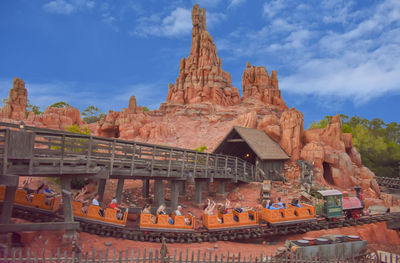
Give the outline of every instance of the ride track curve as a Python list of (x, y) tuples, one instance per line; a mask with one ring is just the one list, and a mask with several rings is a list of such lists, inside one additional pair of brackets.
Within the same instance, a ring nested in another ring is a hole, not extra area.
[[(80, 231), (105, 237), (111, 237), (137, 241), (156, 242), (161, 242), (163, 237), (165, 238), (167, 243), (192, 243), (226, 241), (235, 241), (239, 242), (292, 234), (298, 234), (305, 233), (310, 231), (323, 230), (368, 224), (394, 220), (400, 220), (400, 213), (391, 213), (363, 216), (356, 220), (351, 218), (349, 219), (344, 217), (331, 220), (323, 218), (319, 218), (300, 223), (294, 222), (282, 225), (269, 225), (265, 223), (249, 228), (243, 228), (216, 230), (208, 230), (203, 227), (198, 228), (194, 231), (182, 232), (172, 232), (141, 230), (138, 228), (139, 221), (135, 227), (128, 223), (127, 226), (109, 224), (93, 220), (84, 220), (80, 218), (75, 218), (76, 221), (80, 222)], [(15, 204), (13, 212), (13, 217), (19, 218), (38, 223), (47, 222), (60, 222), (64, 220), (61, 214), (31, 207), (27, 207)]]

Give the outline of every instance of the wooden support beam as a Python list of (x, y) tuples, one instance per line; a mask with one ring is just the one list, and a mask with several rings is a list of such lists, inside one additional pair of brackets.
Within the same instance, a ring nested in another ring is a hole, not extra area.
[(1, 176), (0, 177), (0, 185), (11, 186), (16, 186), (18, 185), (18, 181), (19, 177), (16, 175), (3, 175)]
[(122, 178), (118, 179), (118, 180), (116, 192), (116, 195), (115, 195), (118, 202), (119, 203), (120, 203), (123, 189), (124, 184), (124, 180), (125, 179)]
[(154, 192), (155, 202), (157, 206), (157, 207), (161, 205), (165, 205), (164, 192), (164, 187), (163, 180), (155, 180), (154, 187)]
[(177, 209), (178, 201), (179, 191), (179, 187), (180, 181), (176, 180), (172, 180), (171, 183), (171, 207), (172, 211), (173, 211)]
[(106, 183), (106, 179), (100, 179), (98, 186), (99, 203), (101, 203), (103, 200), (105, 188)]
[(4, 148), (3, 161), (2, 174), (5, 175), (6, 175), (7, 171), (8, 161), (8, 143), (9, 145), (8, 139), (9, 135), (9, 131), (8, 128), (5, 132), (5, 137)]
[[(4, 200), (1, 213), (1, 219), (0, 223), (5, 224), (9, 224), (12, 213), (15, 195), (16, 189), (17, 189), (17, 185), (13, 186), (7, 186)], [(1, 230), (1, 226), (0, 228)]]
[(227, 142), (234, 143), (240, 142), (241, 143), (246, 141), (242, 139), (228, 139)]
[(63, 222), (51, 222), (47, 223), (34, 223), (12, 224), (0, 224), (0, 233), (14, 232), (27, 231), (56, 231), (61, 230), (74, 231), (78, 229), (79, 229), (79, 222), (71, 222), (67, 223)]
[(201, 204), (202, 200), (202, 181), (196, 180), (195, 183), (195, 203), (197, 204)]
[(143, 179), (142, 182), (142, 197), (147, 198), (149, 197), (149, 188), (150, 182), (149, 184), (149, 179)]

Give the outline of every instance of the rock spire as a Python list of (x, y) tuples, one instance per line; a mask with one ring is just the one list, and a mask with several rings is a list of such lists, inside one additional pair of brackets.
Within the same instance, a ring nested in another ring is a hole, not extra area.
[(179, 75), (176, 81), (175, 85), (169, 83), (169, 91), (167, 97), (167, 102), (182, 104), (190, 104), (202, 102), (210, 102), (221, 105), (232, 105), (240, 103), (240, 95), (238, 89), (232, 86), (232, 82), (230, 74), (222, 69), (222, 59), (218, 57), (216, 48), (213, 39), (207, 30), (206, 23), (206, 13), (204, 7), (202, 10), (197, 3), (192, 10), (192, 41), (191, 50), (188, 58), (183, 58), (180, 62), (179, 71)]
[(26, 108), (28, 100), (27, 97), (27, 90), (25, 87), (25, 83), (21, 78), (15, 77), (13, 81), (13, 86), (10, 90), (8, 99), (5, 105), (0, 110), (0, 117), (5, 118), (9, 118), (13, 119), (22, 120), (26, 118)]
[(281, 96), (281, 92), (279, 89), (277, 75), (277, 71), (275, 70), (272, 71), (270, 77), (268, 72), (264, 66), (256, 67), (247, 62), (246, 68), (243, 74), (242, 80), (243, 98), (244, 99), (251, 97), (256, 98), (263, 102), (267, 104), (273, 105), (281, 107), (285, 109), (287, 107)]

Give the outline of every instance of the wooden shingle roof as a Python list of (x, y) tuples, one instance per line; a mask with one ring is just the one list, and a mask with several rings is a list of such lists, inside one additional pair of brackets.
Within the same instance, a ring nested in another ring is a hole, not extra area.
[(232, 129), (220, 144), (215, 148), (214, 152), (218, 152), (218, 151), (224, 144), (227, 139), (232, 132), (236, 132), (247, 144), (261, 160), (286, 160), (290, 158), (277, 142), (271, 139), (269, 135), (263, 130), (234, 126)]

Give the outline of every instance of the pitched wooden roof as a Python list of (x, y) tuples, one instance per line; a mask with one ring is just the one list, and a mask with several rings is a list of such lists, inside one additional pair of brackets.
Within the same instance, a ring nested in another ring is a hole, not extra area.
[(215, 148), (214, 152), (218, 152), (221, 151), (225, 144), (232, 135), (233, 132), (236, 132), (247, 144), (261, 160), (286, 160), (290, 158), (277, 142), (271, 139), (269, 135), (263, 130), (234, 126), (221, 143)]

